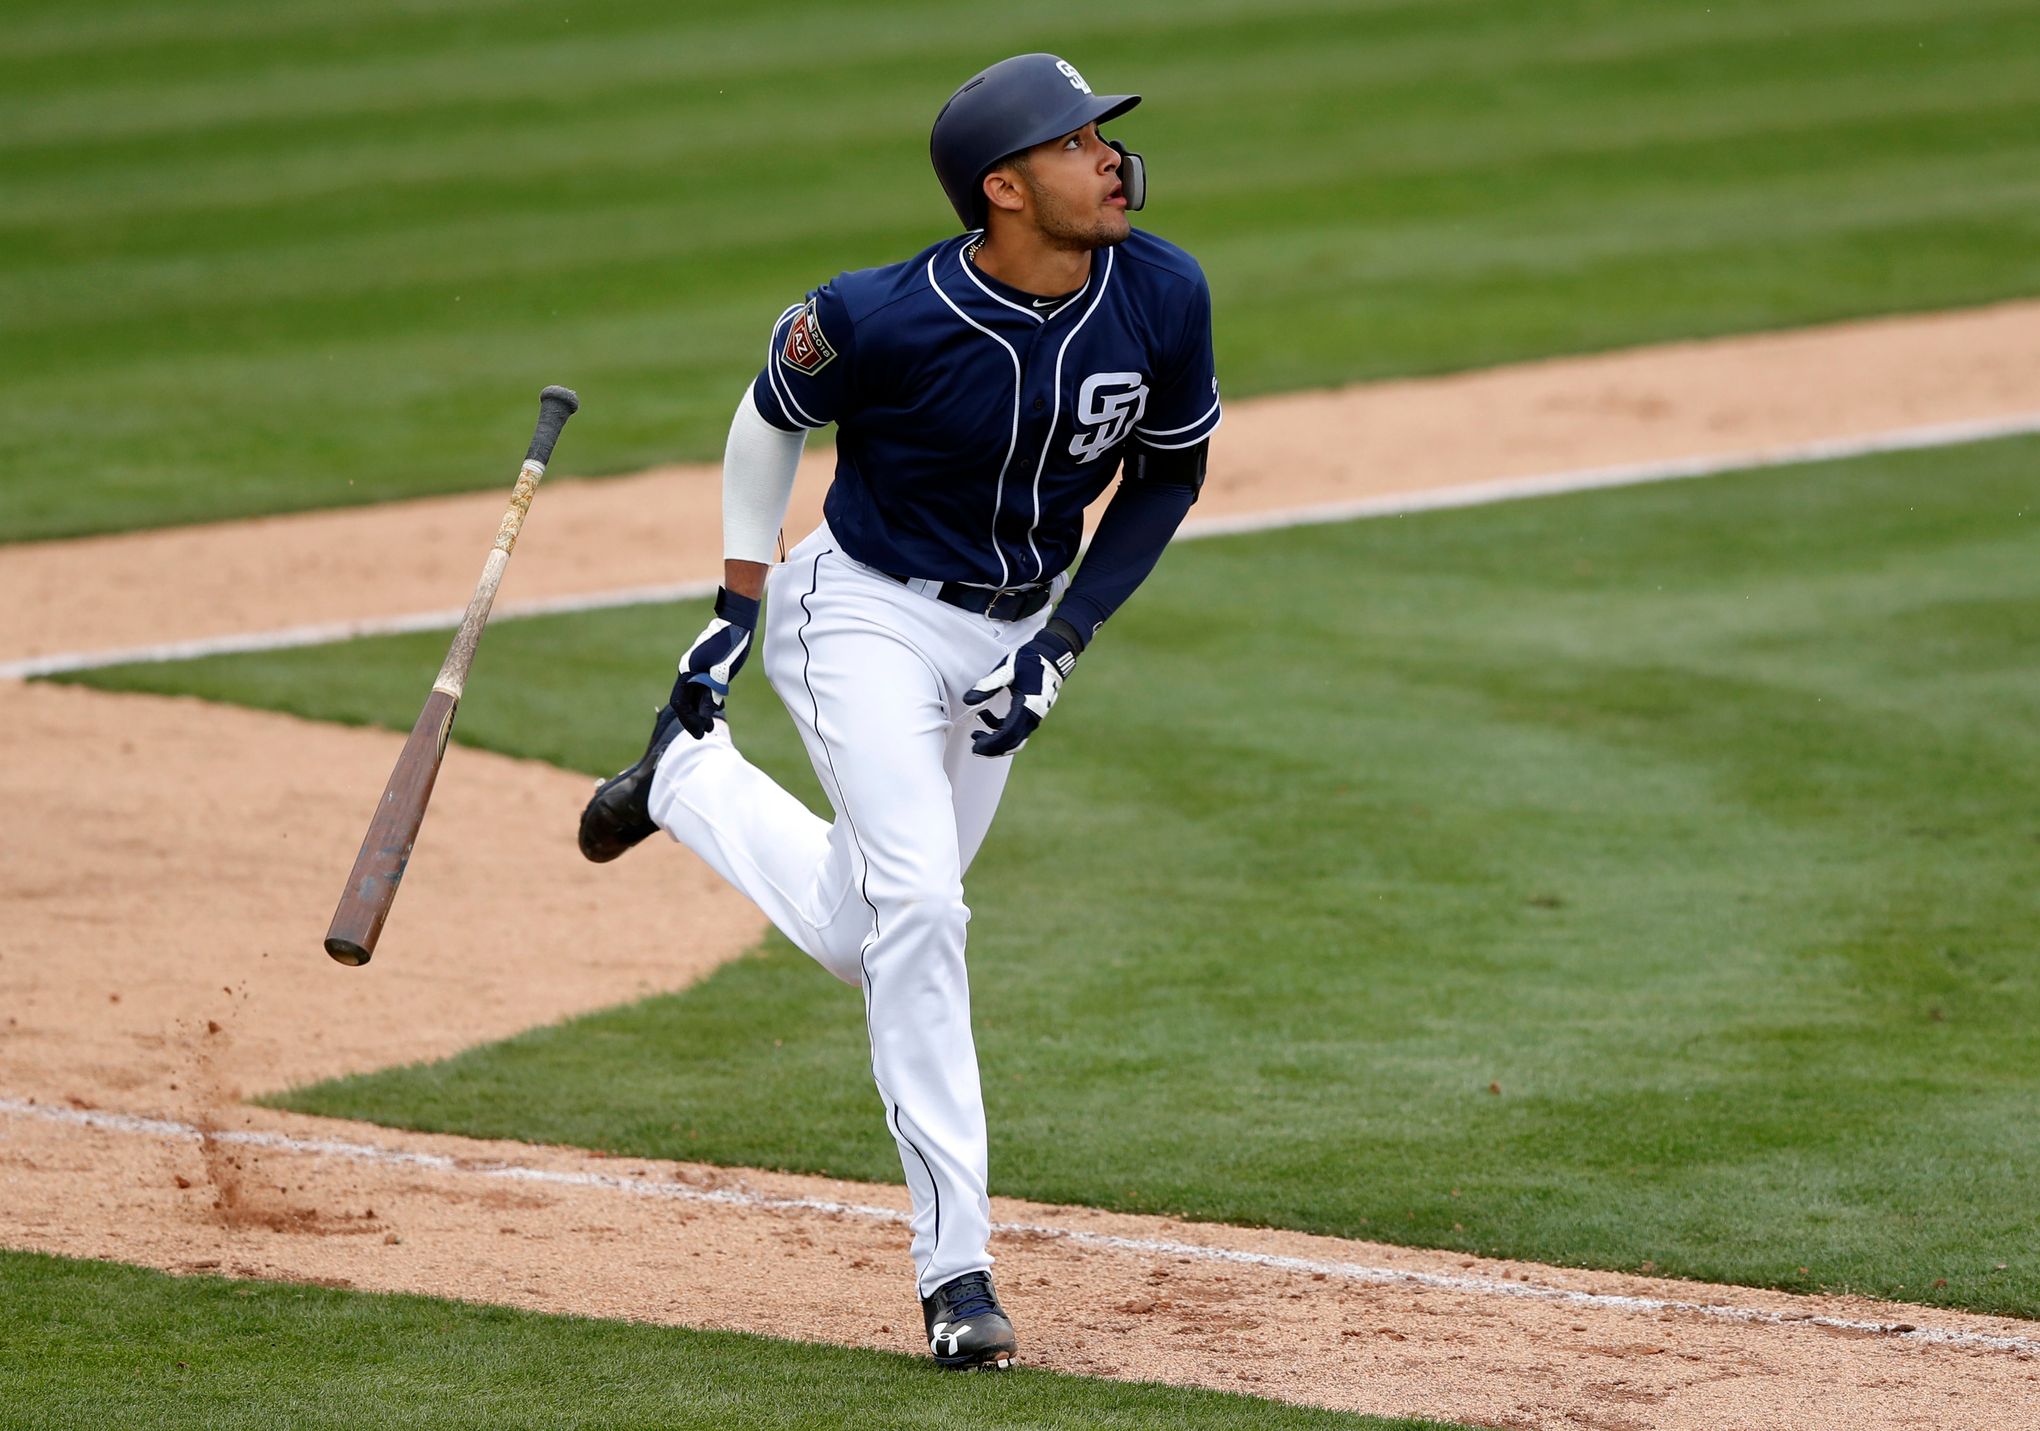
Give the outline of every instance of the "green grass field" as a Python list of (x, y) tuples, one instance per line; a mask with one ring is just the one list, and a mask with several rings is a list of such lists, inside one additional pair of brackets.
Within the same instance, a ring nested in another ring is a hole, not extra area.
[[(1114, 625), (1034, 743), (970, 886), (976, 1003), (998, 1193), (2040, 1317), (2040, 964), (2040, 688), (2033, 440), (1186, 545)], [(11, 16), (0, 68), (0, 376), (16, 407), (3, 543), (499, 485), (547, 381), (582, 391), (561, 474), (713, 456), (772, 314), (835, 270), (903, 258), (951, 227), (925, 158), (932, 111), (957, 80), (1001, 54), (1046, 47), (1149, 102), (1114, 131), (1149, 156), (1155, 198), (1141, 222), (1200, 255), (1212, 279), (1228, 396), (2040, 293), (2040, 12), (2024, 0), (1548, 0), (1142, 0), (985, 14), (916, 0), (852, 8), (786, 0), (716, 13), (637, 0), (565, 8), (519, 0), (107, 0)], [(918, 1358), (0, 1253), (0, 1426), (1390, 1426), (1246, 1399), (1068, 1377), (939, 1378)], [(606, 1011), (438, 1063), (288, 1092), (284, 1105), (411, 1126), (898, 1181), (868, 1076), (857, 998), (775, 939), (684, 994)], [(698, 605), (499, 624), (485, 642), (458, 738), (593, 773), (631, 758)], [(77, 677), (408, 729), (444, 634)], [(818, 798), (785, 717), (755, 671), (734, 701), (744, 745), (792, 787)]]
[(1032, 46), (1067, 52), (1101, 88), (1139, 88), (1149, 100), (1119, 131), (1151, 158), (1155, 197), (1143, 221), (1201, 255), (1213, 279), (1222, 374), (1232, 395), (2023, 294), (2040, 290), (2040, 10), (2023, 0), (1716, 0), (1704, 8), (1639, 0), (1183, 0), (1032, 4), (1001, 29), (970, 8), (915, 0), (853, 8), (780, 0), (719, 13), (636, 0), (570, 9), (529, 1), (109, 0), (12, 16), (0, 72), (0, 375), (15, 407), (6, 541), (494, 486), (524, 440), (539, 386), (569, 382), (588, 402), (561, 451), (561, 470), (588, 474), (719, 453), (727, 416), (781, 306), (836, 270), (905, 258), (951, 226), (926, 162), (926, 128), (950, 88), (984, 62)]
[[(1111, 627), (1033, 743), (970, 884), (975, 1011), (1000, 1193), (1797, 1289), (1831, 1288), (2039, 1316), (2040, 1010), (2033, 861), (2040, 855), (2040, 564), (2034, 563), (2036, 440), (2022, 440), (1184, 545)], [(897, 1181), (899, 1164), (876, 1114), (857, 996), (777, 942), (685, 993), (600, 1013), (448, 1060), (294, 1092), (287, 1106), (402, 1125)], [(626, 762), (699, 609), (645, 608), (492, 629), (461, 716), (460, 739), (593, 772)], [(174, 691), (407, 729), (445, 642), (430, 636), (97, 673), (96, 686)], [(791, 731), (762, 679), (738, 686), (738, 737), (762, 762), (811, 792)]]
[(836, 1431), (843, 1427), (1057, 1431), (1170, 1426), (1216, 1431), (1264, 1428), (1364, 1431), (1450, 1431), (1440, 1423), (1360, 1417), (1214, 1393), (1016, 1369), (999, 1376), (943, 1376), (922, 1359), (743, 1335), (550, 1316), (413, 1296), (376, 1295), (209, 1277), (180, 1278), (118, 1265), (0, 1252), (0, 1428), (106, 1428), (110, 1427), (299, 1428), (657, 1428), (661, 1431)]

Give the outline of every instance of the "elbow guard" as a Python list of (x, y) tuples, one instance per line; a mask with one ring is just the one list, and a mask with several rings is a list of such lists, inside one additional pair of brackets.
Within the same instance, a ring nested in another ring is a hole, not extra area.
[(1183, 448), (1165, 449), (1150, 447), (1136, 437), (1127, 444), (1123, 472), (1125, 481), (1184, 488), (1190, 491), (1193, 503), (1205, 480), (1208, 450), (1208, 438)]

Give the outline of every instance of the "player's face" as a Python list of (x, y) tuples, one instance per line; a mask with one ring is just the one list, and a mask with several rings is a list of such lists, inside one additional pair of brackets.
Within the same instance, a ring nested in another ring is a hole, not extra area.
[(1120, 155), (1102, 140), (1094, 123), (1084, 128), (1030, 149), (1022, 180), (1031, 195), (1034, 222), (1041, 235), (1056, 247), (1089, 250), (1124, 242), (1131, 230), (1119, 176)]

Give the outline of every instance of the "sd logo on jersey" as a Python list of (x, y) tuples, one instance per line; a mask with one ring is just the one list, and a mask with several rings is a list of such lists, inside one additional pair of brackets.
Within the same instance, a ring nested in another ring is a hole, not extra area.
[(1110, 372), (1090, 375), (1081, 385), (1075, 418), (1086, 426), (1096, 425), (1093, 431), (1081, 431), (1072, 439), (1068, 451), (1080, 461), (1088, 463), (1123, 440), (1144, 412), (1149, 393), (1142, 374), (1137, 372)]
[(802, 312), (789, 328), (781, 354), (781, 360), (785, 365), (812, 377), (838, 355), (820, 329), (814, 298), (810, 298)]

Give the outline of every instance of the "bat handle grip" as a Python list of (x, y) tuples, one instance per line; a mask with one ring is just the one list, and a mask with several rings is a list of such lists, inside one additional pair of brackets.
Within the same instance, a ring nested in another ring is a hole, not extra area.
[(549, 462), (555, 445), (566, 422), (579, 408), (579, 399), (571, 389), (557, 385), (545, 387), (540, 396), (540, 413), (526, 459), (527, 463), (536, 462), (541, 469)]

